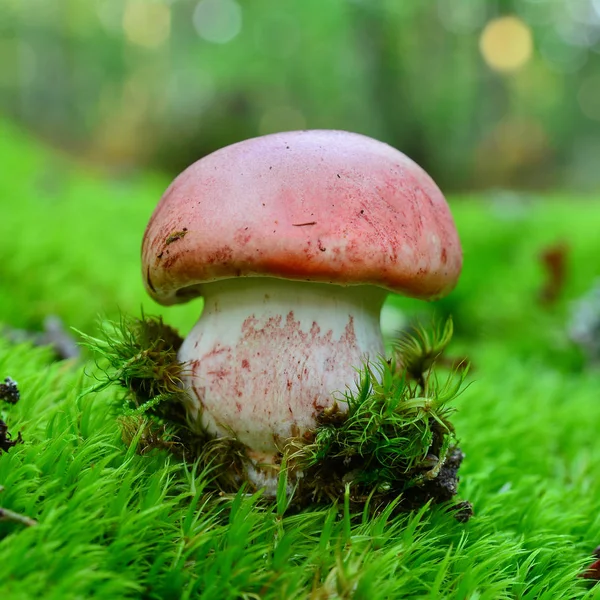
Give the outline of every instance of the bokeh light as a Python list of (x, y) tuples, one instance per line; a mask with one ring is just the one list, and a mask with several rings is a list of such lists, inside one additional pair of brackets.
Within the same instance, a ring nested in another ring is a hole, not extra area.
[(169, 6), (159, 2), (147, 2), (143, 0), (128, 0), (123, 15), (123, 27), (126, 37), (131, 43), (148, 48), (157, 48), (167, 41), (170, 35), (171, 21), (171, 15)]
[(531, 29), (520, 18), (513, 16), (508, 16), (495, 19), (489, 22), (484, 29), (480, 38), (480, 50), (487, 65), (494, 70), (502, 72), (511, 72), (520, 69), (530, 60), (533, 50), (533, 45)]
[(96, 13), (100, 23), (105, 31), (109, 33), (120, 33), (122, 29), (123, 15), (123, 3), (119, 0), (100, 0), (95, 5)]
[(565, 18), (558, 20), (555, 28), (557, 33), (567, 44), (575, 46), (588, 47), (594, 46), (600, 39), (600, 28), (589, 23), (581, 23), (572, 19)]
[(199, 36), (203, 39), (210, 42), (220, 44), (224, 44), (230, 41), (240, 33), (242, 26), (242, 10), (240, 5), (234, 0), (201, 0), (197, 5), (194, 11), (193, 18), (193, 24)]
[(565, 2), (564, 6), (569, 15), (576, 23), (587, 25), (596, 25), (600, 24), (600, 11), (597, 10), (597, 6), (600, 6), (599, 0), (571, 0)]
[[(401, 148), (430, 171), (444, 189), (470, 189), (484, 186), (567, 185), (566, 181), (600, 181), (600, 172), (573, 150), (586, 135), (597, 135), (600, 61), (600, 0), (511, 0), (505, 3), (480, 0), (432, 0), (428, 2), (291, 0), (285, 3), (233, 0), (4, 0), (0, 30), (0, 112), (69, 151), (79, 149), (109, 166), (122, 160), (134, 166), (174, 170), (230, 142), (276, 131), (323, 127), (356, 130)], [(569, 180), (569, 167), (579, 160), (578, 176)]]

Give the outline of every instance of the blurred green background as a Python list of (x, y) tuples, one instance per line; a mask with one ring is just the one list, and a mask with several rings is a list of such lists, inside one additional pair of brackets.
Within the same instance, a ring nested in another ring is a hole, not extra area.
[(119, 173), (147, 165), (173, 174), (205, 154), (234, 141), (275, 131), (308, 128), (338, 128), (356, 131), (381, 139), (404, 151), (428, 170), (445, 191), (493, 188), (599, 190), (600, 181), (600, 0), (269, 0), (0, 0), (0, 111), (55, 146)]
[[(91, 331), (100, 314), (113, 318), (122, 312), (159, 314), (186, 333), (201, 312), (201, 303), (163, 309), (146, 298), (139, 272), (139, 249), (146, 222), (172, 177), (193, 161), (224, 145), (274, 131), (303, 128), (340, 128), (361, 132), (391, 143), (425, 167), (447, 194), (464, 247), (465, 267), (457, 289), (432, 309), (455, 317), (458, 343), (510, 346), (511, 355), (537, 355), (569, 368), (582, 365), (574, 340), (591, 361), (600, 360), (600, 301), (590, 291), (599, 275), (600, 169), (600, 0), (143, 0), (0, 0), (0, 204), (0, 325), (41, 332), (47, 315), (58, 315), (65, 325)], [(410, 318), (432, 310), (425, 304), (391, 296), (382, 320), (390, 336)]]

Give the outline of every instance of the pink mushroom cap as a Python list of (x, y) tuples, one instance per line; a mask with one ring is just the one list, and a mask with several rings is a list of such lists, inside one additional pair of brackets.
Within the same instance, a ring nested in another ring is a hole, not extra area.
[(342, 131), (310, 130), (274, 134), (243, 141), (217, 151), (197, 161), (180, 174), (166, 190), (146, 229), (142, 250), (143, 273), (147, 291), (158, 303), (172, 305), (202, 294), (202, 284), (223, 279), (256, 276), (351, 285), (370, 284), (409, 296), (431, 300), (445, 295), (456, 285), (462, 266), (462, 251), (452, 216), (441, 191), (425, 171), (398, 150), (366, 136)]

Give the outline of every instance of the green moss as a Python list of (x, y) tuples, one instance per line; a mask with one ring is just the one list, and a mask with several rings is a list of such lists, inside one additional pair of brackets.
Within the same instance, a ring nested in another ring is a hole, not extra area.
[[(450, 356), (467, 354), (472, 364), (466, 389), (453, 403), (459, 410), (451, 416), (464, 452), (459, 495), (473, 502), (475, 516), (464, 526), (440, 506), (399, 514), (394, 503), (375, 511), (356, 511), (346, 494), (335, 506), (286, 511), (285, 495), (269, 506), (243, 490), (232, 497), (209, 490), (211, 476), (198, 463), (184, 462), (165, 449), (145, 446), (144, 414), (132, 415), (126, 445), (113, 407), (122, 405), (122, 393), (113, 387), (85, 396), (97, 371), (93, 363), (54, 362), (51, 351), (0, 341), (0, 381), (9, 376), (18, 382), (21, 400), (5, 408), (4, 420), (14, 436), (21, 430), (24, 442), (0, 455), (0, 507), (38, 521), (36, 528), (12, 521), (0, 522), (0, 597), (13, 599), (44, 598), (50, 600), (136, 598), (370, 598), (527, 599), (600, 598), (600, 591), (579, 578), (600, 540), (600, 445), (598, 433), (600, 373), (587, 369), (563, 333), (569, 304), (598, 277), (597, 233), (600, 228), (600, 205), (564, 194), (526, 204), (518, 219), (507, 222), (484, 196), (452, 204), (465, 251), (465, 269), (457, 290), (434, 308), (454, 315), (455, 336), (448, 350)], [(156, 313), (159, 309), (146, 299), (139, 270), (139, 247), (145, 224), (167, 183), (166, 178), (144, 175), (126, 180), (91, 175), (50, 154), (0, 122), (2, 218), (0, 222), (0, 321), (15, 327), (37, 328), (49, 312), (59, 315), (64, 322), (98, 338), (97, 314), (118, 321), (119, 314)], [(557, 305), (547, 309), (536, 304), (545, 275), (537, 257), (544, 246), (561, 238), (569, 244), (568, 277)], [(167, 323), (187, 332), (200, 312), (199, 305), (165, 309)], [(431, 306), (392, 296), (388, 303), (402, 307), (406, 314), (427, 313)]]
[(363, 507), (368, 502), (377, 507), (392, 502), (402, 495), (398, 506), (413, 509), (429, 502), (434, 504), (451, 500), (457, 491), (457, 474), (462, 458), (449, 417), (454, 410), (452, 403), (459, 393), (466, 375), (466, 370), (452, 372), (441, 380), (433, 367), (451, 338), (452, 325), (449, 319), (444, 326), (434, 326), (431, 332), (421, 327), (405, 332), (395, 345), (395, 355), (388, 360), (382, 358), (376, 363), (367, 363), (358, 372), (358, 387), (356, 391), (348, 389), (342, 398), (348, 408), (342, 411), (336, 402), (317, 417), (317, 426), (310, 440), (305, 437), (290, 440), (286, 449), (290, 456), (288, 463), (304, 473), (299, 482), (299, 501), (306, 503), (325, 499), (336, 500), (343, 498), (347, 488), (354, 508)]
[[(456, 493), (458, 468), (462, 459), (449, 417), (453, 409), (450, 404), (459, 393), (467, 371), (450, 373), (441, 383), (433, 367), (452, 337), (452, 321), (448, 319), (444, 325), (435, 325), (431, 331), (417, 326), (411, 334), (407, 331), (397, 340), (393, 358), (365, 364), (358, 370), (358, 391), (348, 389), (340, 399), (348, 409), (343, 411), (336, 400), (318, 416), (315, 431), (281, 442), (281, 453), (297, 489), (291, 503), (302, 504), (341, 500), (350, 485), (353, 505), (364, 505), (367, 499), (376, 503), (390, 502), (403, 493), (402, 506), (413, 508), (429, 503), (449, 501)], [(122, 317), (119, 323), (105, 323), (102, 338), (85, 337), (86, 344), (101, 360), (101, 381), (88, 391), (93, 394), (115, 384), (124, 389), (120, 421), (125, 441), (138, 439), (135, 432), (140, 431), (143, 453), (152, 447), (167, 449), (188, 460), (199, 460), (204, 467), (212, 469), (215, 480), (224, 491), (234, 492), (246, 482), (246, 448), (236, 440), (234, 431), (230, 437), (214, 439), (203, 430), (199, 422), (189, 422), (185, 407), (191, 404), (182, 382), (185, 367), (177, 360), (177, 351), (182, 341), (174, 330), (164, 324), (160, 318)]]

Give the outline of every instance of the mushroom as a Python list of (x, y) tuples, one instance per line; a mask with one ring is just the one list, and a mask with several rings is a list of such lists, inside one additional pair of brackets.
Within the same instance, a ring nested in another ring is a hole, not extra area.
[(333, 402), (332, 394), (355, 385), (357, 366), (384, 353), (379, 312), (389, 291), (429, 300), (441, 297), (455, 287), (462, 265), (462, 252), (452, 216), (441, 192), (424, 170), (396, 149), (366, 136), (340, 131), (314, 130), (272, 134), (231, 145), (202, 158), (180, 174), (166, 191), (147, 226), (142, 247), (143, 273), (147, 291), (159, 303), (170, 306), (201, 295), (204, 299), (203, 313), (180, 349), (178, 358), (189, 367), (185, 382), (190, 398), (188, 417), (214, 436), (234, 435), (247, 448), (249, 481), (274, 492), (281, 446), (287, 438), (308, 434), (315, 426), (316, 416)]

